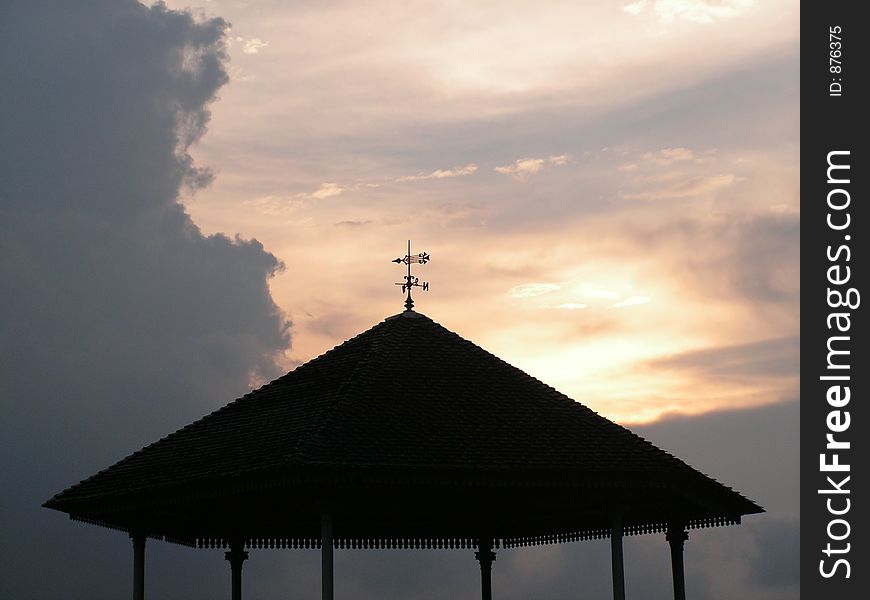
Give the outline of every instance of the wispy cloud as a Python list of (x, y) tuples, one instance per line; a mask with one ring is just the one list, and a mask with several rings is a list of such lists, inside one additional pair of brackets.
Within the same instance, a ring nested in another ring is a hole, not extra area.
[(318, 189), (308, 194), (308, 197), (316, 200), (320, 200), (340, 195), (348, 189), (336, 183), (328, 182), (326, 183), (322, 183)]
[(560, 284), (546, 283), (531, 283), (515, 286), (508, 291), (509, 295), (515, 298), (527, 298), (539, 296), (561, 289)]
[(526, 180), (530, 176), (538, 173), (544, 168), (545, 160), (540, 158), (517, 159), (513, 164), (494, 167), (495, 172), (505, 175), (508, 175), (522, 181)]
[(600, 288), (582, 287), (576, 290), (577, 294), (587, 298), (606, 299), (616, 299), (620, 297), (619, 293), (614, 291)]
[(621, 301), (611, 305), (607, 308), (619, 308), (637, 305), (646, 304), (650, 302), (651, 298), (647, 296), (638, 295), (634, 295), (627, 298)]
[(640, 158), (658, 165), (669, 165), (676, 162), (688, 161), (695, 158), (695, 154), (691, 149), (683, 147), (676, 147), (674, 148), (666, 148), (653, 152), (644, 153)]
[(261, 39), (257, 37), (253, 38), (246, 38), (239, 36), (230, 39), (233, 41), (241, 44), (243, 54), (254, 55), (258, 54), (261, 50), (269, 45), (269, 42)]
[(623, 11), (629, 14), (637, 16), (650, 9), (662, 23), (672, 23), (679, 20), (703, 24), (709, 24), (721, 19), (735, 17), (746, 12), (757, 3), (753, 0), (639, 0), (622, 7)]
[(643, 12), (646, 8), (648, 4), (648, 0), (637, 0), (637, 1), (624, 6), (623, 7), (623, 11), (633, 15), (637, 15)]
[(412, 175), (401, 176), (394, 180), (397, 182), (407, 182), (425, 180), (452, 178), (473, 175), (478, 169), (478, 165), (471, 163), (464, 166), (459, 166), (448, 169), (440, 169), (427, 173), (420, 173)]
[(525, 181), (530, 177), (543, 171), (547, 164), (554, 166), (564, 166), (569, 162), (570, 156), (566, 154), (554, 155), (547, 158), (525, 158), (516, 160), (512, 164), (494, 167), (494, 171), (501, 174), (510, 176), (520, 181)]
[(568, 302), (570, 303), (562, 303), (551, 307), (551, 308), (565, 310), (575, 310), (587, 308), (588, 306), (587, 304)]
[(297, 196), (287, 196), (267, 195), (251, 199), (245, 200), (241, 203), (246, 207), (253, 209), (262, 214), (272, 216), (286, 216), (298, 210), (305, 202), (304, 198)]
[(654, 190), (620, 194), (621, 198), (628, 200), (634, 200), (653, 201), (667, 199), (677, 199), (703, 195), (719, 191), (742, 180), (734, 174), (720, 174), (711, 176), (698, 176), (667, 187)]
[(243, 205), (253, 208), (263, 214), (275, 216), (285, 216), (296, 211), (310, 203), (341, 195), (347, 188), (336, 183), (322, 183), (317, 189), (311, 192), (304, 192), (285, 196), (273, 194), (265, 195), (243, 201)]
[(797, 378), (800, 362), (799, 339), (796, 335), (741, 344), (704, 348), (661, 357), (650, 361), (646, 367), (652, 369), (670, 369), (696, 372), (701, 378), (720, 377), (760, 378), (768, 379), (778, 377)]

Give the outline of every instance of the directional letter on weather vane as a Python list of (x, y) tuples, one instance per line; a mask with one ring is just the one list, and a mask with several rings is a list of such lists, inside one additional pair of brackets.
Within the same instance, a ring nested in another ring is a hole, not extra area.
[(405, 302), (406, 310), (412, 310), (414, 303), (411, 296), (411, 288), (416, 287), (420, 287), (424, 291), (428, 291), (429, 286), (428, 282), (419, 282), (419, 279), (411, 274), (411, 264), (426, 264), (430, 259), (429, 253), (423, 252), (416, 255), (411, 255), (411, 247), (409, 239), (407, 253), (404, 257), (396, 258), (391, 262), (407, 265), (407, 274), (403, 283), (397, 283), (394, 285), (400, 285), (403, 293), (407, 292), (407, 297)]

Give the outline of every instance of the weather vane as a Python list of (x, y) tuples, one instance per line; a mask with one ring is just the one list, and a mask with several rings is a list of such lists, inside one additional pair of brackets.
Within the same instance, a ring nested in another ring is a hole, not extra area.
[(414, 287), (420, 287), (424, 291), (428, 291), (429, 286), (428, 282), (419, 282), (419, 279), (411, 274), (411, 264), (426, 264), (430, 259), (429, 254), (424, 252), (414, 255), (411, 254), (411, 244), (409, 239), (407, 253), (404, 257), (396, 258), (391, 262), (407, 265), (407, 274), (404, 278), (406, 282), (394, 284), (402, 286), (402, 293), (407, 292), (407, 297), (405, 303), (406, 310), (412, 311), (414, 303), (411, 296), (411, 289)]

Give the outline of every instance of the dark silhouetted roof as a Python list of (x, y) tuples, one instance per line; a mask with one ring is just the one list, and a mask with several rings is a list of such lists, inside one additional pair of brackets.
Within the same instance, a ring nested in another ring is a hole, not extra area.
[(390, 318), (302, 366), (126, 458), (50, 499), (45, 505), (79, 517), (124, 528), (130, 516), (113, 520), (113, 511), (131, 510), (137, 499), (180, 503), (179, 498), (212, 497), (273, 489), (321, 489), (332, 486), (492, 485), (506, 487), (594, 487), (676, 489), (691, 507), (688, 514), (700, 523), (737, 522), (742, 514), (761, 512), (758, 506), (638, 436), (503, 361), (419, 313), (408, 311)]

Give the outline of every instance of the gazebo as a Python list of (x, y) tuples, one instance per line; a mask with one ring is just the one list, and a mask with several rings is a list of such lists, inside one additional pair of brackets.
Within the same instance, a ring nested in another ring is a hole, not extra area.
[(482, 599), (491, 600), (491, 571), (496, 549), (610, 537), (614, 599), (624, 599), (622, 536), (663, 532), (670, 547), (675, 599), (684, 599), (683, 548), (689, 529), (738, 524), (743, 515), (763, 512), (758, 505), (640, 437), (510, 365), (409, 307), (300, 367), (150, 445), (49, 499), (44, 506), (68, 513), (72, 519), (128, 532), (133, 542), (134, 600), (144, 599), (144, 552), (147, 538), (203, 548), (223, 547), (231, 567), (232, 600), (240, 600), (242, 568), (249, 548), (318, 548), (322, 554), (322, 598), (333, 600), (333, 548), (471, 548), (480, 564)]

